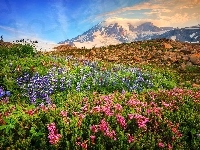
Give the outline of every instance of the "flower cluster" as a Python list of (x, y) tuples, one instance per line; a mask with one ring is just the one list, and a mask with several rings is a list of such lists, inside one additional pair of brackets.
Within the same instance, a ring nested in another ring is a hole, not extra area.
[(53, 144), (53, 145), (58, 143), (61, 137), (61, 134), (58, 134), (58, 132), (56, 128), (54, 121), (53, 123), (51, 123), (47, 125), (49, 132), (48, 136), (49, 140), (50, 143)]
[(82, 62), (82, 66), (75, 62), (73, 65), (73, 69), (67, 68), (60, 68), (54, 67), (49, 70), (45, 75), (41, 75), (37, 72), (33, 75), (28, 73), (24, 73), (21, 77), (17, 78), (17, 84), (21, 89), (25, 90), (25, 94), (30, 100), (31, 104), (37, 104), (37, 99), (41, 99), (42, 101), (46, 101), (46, 104), (50, 104), (51, 102), (50, 96), (57, 91), (71, 90), (75, 90), (78, 92), (88, 90), (102, 90), (113, 91), (117, 90), (121, 91), (125, 89), (129, 91), (141, 91), (145, 88), (151, 88), (154, 84), (150, 81), (151, 77), (148, 73), (142, 73), (140, 68), (135, 68), (127, 67), (120, 65), (114, 66), (109, 69), (101, 69), (101, 65), (96, 62), (85, 61)]
[(125, 129), (127, 125), (125, 118), (119, 114), (116, 115), (117, 121), (121, 126), (121, 127)]
[(10, 98), (11, 94), (10, 91), (6, 90), (4, 86), (2, 85), (0, 85), (0, 100), (7, 100), (9, 96)]
[(139, 128), (146, 130), (146, 127), (147, 129), (146, 123), (149, 122), (149, 119), (144, 116), (143, 116), (139, 114), (135, 114), (134, 117), (135, 118)]
[(51, 100), (50, 96), (58, 90), (63, 90), (64, 88), (63, 83), (64, 85), (65, 79), (65, 78), (58, 79), (58, 75), (66, 73), (65, 72), (62, 68), (58, 68), (54, 67), (53, 68), (49, 70), (49, 72), (45, 75), (43, 76), (38, 73), (36, 73), (32, 76), (28, 73), (24, 73), (24, 75), (18, 78), (17, 79), (17, 83), (19, 87), (25, 91), (24, 95), (28, 97), (29, 97), (31, 104), (36, 104), (36, 100), (39, 99), (40, 99), (46, 102), (46, 104), (51, 104)]
[(104, 134), (104, 136), (106, 136), (110, 138), (111, 139), (116, 140), (116, 135), (115, 130), (111, 130), (109, 126), (109, 123), (104, 120), (106, 119), (103, 119), (101, 120), (99, 125), (92, 125), (90, 128), (90, 130), (94, 133), (96, 133), (100, 131), (100, 132)]

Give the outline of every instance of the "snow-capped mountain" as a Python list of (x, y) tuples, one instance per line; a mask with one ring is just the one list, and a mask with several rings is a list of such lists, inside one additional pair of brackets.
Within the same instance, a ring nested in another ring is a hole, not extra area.
[(165, 38), (179, 41), (184, 42), (199, 43), (200, 43), (200, 26), (190, 26), (192, 27), (187, 27), (178, 29), (178, 28), (171, 30), (160, 35), (155, 37), (151, 37), (154, 38)]
[(170, 27), (158, 27), (154, 25), (154, 24), (150, 22), (146, 22), (138, 24), (137, 25), (129, 23), (125, 23), (121, 24), (116, 22), (116, 23), (107, 24), (106, 21), (103, 21), (82, 34), (77, 36), (77, 37), (60, 42), (58, 43), (61, 44), (68, 44), (73, 45), (77, 47), (83, 47), (90, 48), (95, 46), (95, 47), (125, 43), (135, 41), (140, 41), (158, 38), (165, 38), (182, 41), (185, 42), (185, 41), (192, 42), (199, 42), (200, 34), (200, 26), (194, 26), (186, 28), (181, 28), (181, 29)]

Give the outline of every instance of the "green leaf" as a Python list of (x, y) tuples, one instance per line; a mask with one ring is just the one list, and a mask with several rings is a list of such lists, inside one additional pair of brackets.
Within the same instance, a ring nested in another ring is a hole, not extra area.
[(6, 128), (7, 128), (8, 125), (2, 125), (1, 127), (0, 125), (0, 130), (2, 130)]

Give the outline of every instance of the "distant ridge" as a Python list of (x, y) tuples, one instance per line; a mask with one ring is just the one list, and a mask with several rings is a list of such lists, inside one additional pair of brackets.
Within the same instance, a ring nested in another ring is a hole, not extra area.
[(83, 47), (90, 48), (96, 46), (94, 47), (99, 47), (109, 45), (113, 45), (123, 43), (127, 43), (135, 41), (141, 41), (146, 40), (163, 38), (170, 39), (182, 42), (184, 42), (199, 43), (200, 39), (200, 25), (197, 25), (189, 27), (182, 28), (164, 27), (159, 27), (155, 26), (152, 22), (146, 22), (138, 24), (124, 23), (119, 23), (117, 22), (108, 24), (106, 21), (102, 21), (88, 30), (86, 31), (82, 34), (75, 37), (74, 38), (65, 40), (58, 43), (59, 44), (67, 44), (78, 47), (79, 48)]

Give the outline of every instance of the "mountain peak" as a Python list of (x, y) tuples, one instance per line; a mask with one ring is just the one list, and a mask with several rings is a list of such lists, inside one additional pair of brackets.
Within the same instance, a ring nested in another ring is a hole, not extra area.
[(92, 48), (93, 46), (98, 47), (117, 44), (130, 42), (147, 40), (159, 38), (164, 38), (177, 40), (184, 41), (198, 42), (198, 37), (200, 37), (199, 32), (200, 34), (200, 28), (194, 28), (190, 30), (182, 29), (176, 29), (172, 27), (159, 27), (155, 26), (152, 22), (148, 21), (147, 22), (141, 21), (136, 22), (136, 20), (131, 21), (130, 19), (128, 20), (111, 18), (97, 24), (87, 31), (80, 35), (70, 40), (66, 40), (62, 43), (73, 45), (74, 45), (79, 48), (80, 47)]

